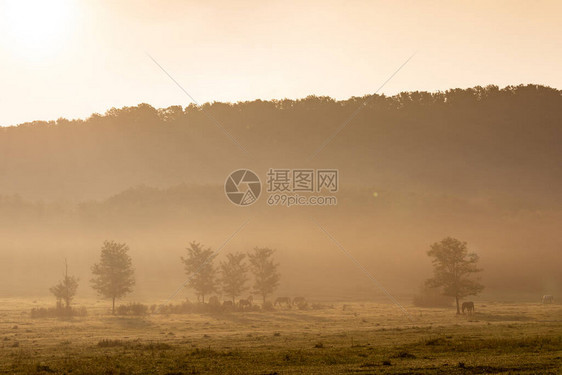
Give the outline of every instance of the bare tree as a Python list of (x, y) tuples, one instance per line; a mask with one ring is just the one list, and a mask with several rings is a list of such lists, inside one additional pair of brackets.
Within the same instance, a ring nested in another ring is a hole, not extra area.
[(102, 247), (100, 261), (92, 267), (92, 272), (95, 277), (91, 280), (92, 286), (98, 293), (104, 297), (112, 299), (112, 312), (115, 313), (115, 300), (122, 297), (131, 292), (135, 283), (134, 274), (134, 270), (132, 266), (132, 261), (128, 253), (129, 247), (124, 243), (118, 243), (111, 241), (105, 241)]
[(189, 284), (196, 292), (198, 298), (205, 302), (205, 296), (217, 290), (216, 289), (216, 270), (213, 264), (215, 255), (210, 248), (205, 248), (200, 244), (192, 241), (187, 249), (188, 252), (187, 257), (181, 257), (181, 259), (184, 264), (185, 271), (189, 278)]
[(260, 248), (256, 247), (253, 251), (248, 254), (250, 264), (250, 268), (254, 276), (254, 292), (262, 296), (263, 303), (265, 303), (267, 295), (271, 294), (277, 288), (280, 279), (280, 275), (278, 272), (278, 264), (274, 262), (273, 257), (275, 250), (267, 248)]
[(248, 267), (244, 262), (246, 255), (242, 253), (238, 253), (234, 254), (228, 254), (226, 261), (221, 262), (220, 266), (221, 270), (221, 279), (220, 279), (222, 291), (228, 296), (232, 298), (233, 303), (235, 303), (235, 298), (241, 295), (244, 291), (248, 289), (246, 285), (248, 279), (247, 275)]
[(72, 300), (76, 294), (78, 286), (79, 279), (76, 277), (68, 275), (68, 266), (66, 258), (65, 261), (65, 272), (62, 280), (56, 285), (50, 288), (50, 292), (57, 298), (57, 306), (61, 306), (63, 300), (66, 308), (69, 309)]
[(457, 310), (457, 314), (460, 314), (459, 299), (469, 295), (475, 295), (482, 291), (484, 287), (475, 279), (471, 278), (472, 275), (482, 270), (476, 267), (479, 259), (478, 254), (472, 253), (468, 253), (467, 242), (462, 242), (452, 237), (447, 237), (441, 241), (433, 244), (427, 254), (431, 257), (434, 269), (434, 277), (426, 281), (427, 286), (434, 288), (442, 288), (442, 294), (451, 297), (455, 297)]

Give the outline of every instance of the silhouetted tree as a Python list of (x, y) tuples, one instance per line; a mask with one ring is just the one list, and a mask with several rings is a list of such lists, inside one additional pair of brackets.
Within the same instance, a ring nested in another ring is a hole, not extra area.
[(278, 264), (274, 262), (273, 258), (274, 250), (267, 248), (260, 248), (256, 247), (253, 251), (248, 254), (250, 264), (250, 268), (254, 276), (254, 292), (262, 296), (264, 305), (265, 304), (267, 295), (271, 294), (277, 287), (279, 283), (280, 275), (278, 272)]
[(216, 277), (216, 270), (213, 264), (215, 255), (210, 248), (205, 248), (200, 244), (192, 241), (187, 249), (188, 252), (187, 257), (181, 257), (181, 259), (184, 264), (185, 271), (189, 278), (189, 284), (196, 292), (198, 298), (204, 303), (205, 301), (205, 296), (215, 291), (217, 282)]
[(79, 279), (76, 277), (68, 275), (68, 266), (65, 258), (65, 272), (62, 280), (56, 285), (50, 288), (50, 292), (57, 298), (57, 307), (62, 305), (63, 300), (66, 308), (69, 309), (72, 300), (76, 294), (78, 286)]
[(232, 298), (233, 303), (235, 303), (235, 298), (241, 295), (244, 291), (248, 289), (246, 285), (248, 279), (247, 275), (248, 267), (244, 262), (246, 255), (241, 253), (234, 254), (228, 254), (226, 261), (221, 262), (220, 266), (221, 270), (221, 287), (224, 294)]
[(128, 253), (129, 247), (124, 243), (118, 243), (111, 241), (105, 241), (102, 247), (100, 261), (92, 267), (92, 272), (95, 277), (91, 280), (93, 288), (103, 297), (112, 299), (112, 313), (115, 313), (115, 300), (122, 297), (131, 292), (135, 283), (134, 276), (134, 270), (132, 266), (132, 261)]
[(447, 237), (441, 241), (433, 244), (427, 254), (431, 257), (434, 269), (434, 277), (426, 281), (427, 286), (434, 288), (442, 288), (442, 293), (447, 296), (455, 297), (457, 310), (457, 314), (460, 314), (459, 299), (469, 295), (475, 295), (482, 291), (484, 287), (476, 280), (470, 277), (474, 274), (482, 270), (476, 267), (479, 259), (478, 254), (472, 253), (468, 253), (467, 242), (462, 242), (452, 237)]

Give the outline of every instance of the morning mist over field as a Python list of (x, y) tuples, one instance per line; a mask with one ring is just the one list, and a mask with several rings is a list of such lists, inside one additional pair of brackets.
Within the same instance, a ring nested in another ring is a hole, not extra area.
[[(0, 130), (3, 156), (1, 161), (3, 194), (1, 203), (5, 236), (15, 241), (25, 233), (34, 234), (5, 245), (7, 259), (36, 272), (46, 272), (45, 279), (58, 277), (43, 266), (75, 258), (88, 264), (102, 238), (128, 238), (148, 279), (138, 275), (138, 297), (163, 297), (182, 280), (182, 268), (176, 263), (188, 241), (197, 240), (216, 246), (247, 217), (255, 217), (233, 247), (242, 249), (253, 241), (277, 247), (290, 276), (286, 291), (316, 294), (315, 287), (321, 288), (322, 299), (338, 298), (354, 289), (352, 298), (381, 297), (360, 279), (341, 271), (343, 257), (308, 221), (313, 217), (331, 226), (350, 249), (408, 299), (430, 270), (423, 250), (437, 237), (456, 234), (476, 245), (486, 267), (487, 293), (528, 298), (560, 286), (560, 245), (555, 229), (560, 218), (560, 152), (562, 101), (559, 90), (541, 86), (528, 85), (502, 88), (492, 86), (450, 90), (443, 93), (405, 92), (393, 97), (377, 96), (337, 101), (327, 97), (309, 97), (299, 100), (254, 101), (156, 109), (147, 104), (108, 111), (84, 120), (29, 123)], [(340, 170), (339, 204), (335, 207), (268, 207), (263, 200), (250, 207), (237, 208), (225, 199), (222, 185), (229, 172), (245, 165), (264, 177), (269, 165), (298, 168), (332, 166)], [(2, 273), (4, 291), (43, 296), (43, 279), (17, 278), (18, 271), (8, 260)], [(367, 99), (369, 103), (342, 134), (313, 159), (308, 158), (328, 135)], [(242, 152), (209, 119), (218, 119), (245, 148)], [(89, 267), (83, 267), (84, 279), (88, 276)], [(327, 282), (326, 273), (335, 274)], [(36, 254), (30, 262), (29, 253)]]
[(0, 0), (0, 335), (0, 372), (14, 374), (402, 374), (559, 373), (562, 368), (562, 272), (562, 99), (560, 2), (552, 1), (416, 1), (206, 2), (180, 1)]

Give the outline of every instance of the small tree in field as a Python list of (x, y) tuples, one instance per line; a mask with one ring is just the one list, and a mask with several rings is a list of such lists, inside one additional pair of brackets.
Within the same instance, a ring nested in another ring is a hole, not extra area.
[(235, 303), (235, 298), (241, 295), (244, 291), (248, 289), (246, 285), (248, 278), (246, 274), (248, 267), (244, 262), (245, 254), (239, 253), (234, 254), (228, 254), (226, 261), (221, 262), (220, 266), (221, 270), (221, 284), (222, 290), (226, 296), (228, 296), (232, 298), (233, 303)]
[(68, 276), (68, 266), (65, 258), (65, 272), (62, 280), (56, 285), (50, 288), (51, 293), (57, 298), (57, 307), (62, 306), (62, 302), (64, 302), (66, 309), (69, 309), (72, 300), (76, 294), (79, 279), (73, 276)]
[(271, 294), (277, 287), (279, 283), (280, 275), (278, 272), (278, 264), (274, 263), (273, 256), (274, 250), (267, 248), (260, 248), (256, 247), (253, 251), (248, 254), (250, 264), (250, 268), (254, 276), (254, 292), (262, 296), (264, 305), (266, 300), (267, 295)]
[(471, 295), (475, 295), (482, 291), (484, 287), (475, 279), (471, 277), (476, 273), (482, 270), (476, 267), (479, 259), (478, 254), (472, 253), (468, 253), (467, 242), (462, 242), (452, 237), (447, 237), (441, 241), (433, 244), (427, 254), (431, 257), (434, 269), (434, 277), (426, 281), (427, 286), (434, 288), (442, 288), (442, 294), (447, 296), (454, 297), (456, 301), (457, 314), (460, 314), (459, 299)]
[(111, 241), (105, 241), (102, 247), (100, 261), (92, 267), (92, 272), (95, 277), (91, 280), (93, 288), (103, 297), (112, 299), (112, 312), (115, 313), (115, 300), (122, 297), (131, 292), (135, 283), (134, 276), (134, 270), (132, 266), (132, 261), (128, 253), (129, 247), (125, 244), (118, 243)]
[(216, 289), (216, 270), (213, 264), (213, 262), (215, 255), (210, 248), (205, 248), (200, 244), (193, 241), (187, 249), (188, 252), (187, 257), (181, 257), (181, 259), (184, 264), (185, 271), (189, 278), (189, 284), (196, 292), (198, 298), (204, 303), (205, 301), (205, 296), (217, 290)]

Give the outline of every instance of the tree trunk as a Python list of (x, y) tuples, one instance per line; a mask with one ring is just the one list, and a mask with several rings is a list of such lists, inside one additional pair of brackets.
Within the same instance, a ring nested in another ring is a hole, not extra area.
[(114, 316), (115, 312), (115, 297), (112, 297), (112, 313)]
[(266, 299), (266, 295), (264, 294), (262, 295), (263, 299), (263, 305), (265, 305)]
[(455, 295), (456, 301), (457, 314), (460, 314), (459, 303), (459, 298), (460, 297), (456, 296)]

